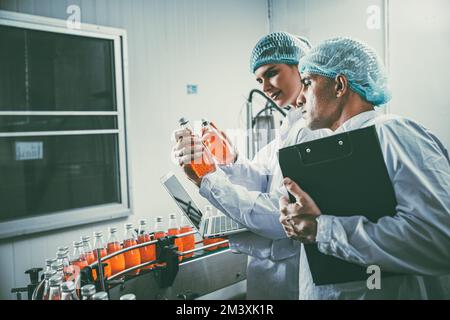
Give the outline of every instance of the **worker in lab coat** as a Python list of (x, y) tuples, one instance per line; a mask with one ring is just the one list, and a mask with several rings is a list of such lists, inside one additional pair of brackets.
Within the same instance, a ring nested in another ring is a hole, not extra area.
[[(300, 259), (300, 299), (450, 299), (450, 163), (447, 150), (435, 135), (413, 120), (376, 111), (373, 107), (384, 104), (390, 100), (385, 71), (374, 50), (362, 42), (347, 38), (334, 38), (326, 41), (311, 50), (299, 63), (303, 85), (297, 104), (305, 107), (308, 128), (316, 135), (295, 137), (286, 144), (294, 144), (308, 141), (320, 136), (328, 136), (374, 125), (377, 132), (384, 160), (397, 200), (396, 215), (381, 217), (377, 222), (371, 222), (364, 215), (348, 216), (334, 216), (332, 212), (322, 212), (311, 197), (301, 189), (301, 185), (286, 178), (284, 182), (290, 193), (296, 197), (296, 203), (289, 204), (287, 196), (280, 197), (280, 220), (288, 236), (302, 243), (317, 243), (320, 252), (363, 266), (377, 265), (382, 271), (397, 273), (395, 276), (382, 277), (377, 287), (368, 286), (366, 281), (324, 285), (314, 285), (303, 244)], [(422, 89), (427, 91), (425, 82)]]
[[(250, 231), (234, 235), (229, 238), (231, 248), (248, 255), (247, 280), (247, 299), (298, 299), (298, 287), (299, 243), (288, 238), (278, 220), (278, 199), (281, 194), (280, 188), (284, 189), (276, 153), (290, 134), (296, 134), (304, 125), (300, 110), (293, 108), (286, 116), (276, 139), (263, 148), (252, 162), (241, 155), (237, 155), (235, 163), (230, 166), (218, 166), (215, 171), (199, 179), (190, 173), (186, 165), (193, 160), (201, 158), (204, 154), (201, 140), (192, 136), (190, 132), (183, 130), (176, 131), (174, 137), (177, 142), (173, 150), (173, 155), (184, 168), (189, 178), (199, 186), (201, 195), (207, 199), (222, 212), (246, 227)], [(281, 107), (294, 104), (301, 89), (301, 81), (298, 70), (298, 61), (310, 48), (308, 41), (285, 32), (274, 32), (262, 38), (254, 47), (251, 57), (250, 67), (265, 94)]]

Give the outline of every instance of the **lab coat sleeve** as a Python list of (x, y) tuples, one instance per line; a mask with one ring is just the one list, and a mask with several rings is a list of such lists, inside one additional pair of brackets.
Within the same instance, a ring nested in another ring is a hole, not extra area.
[(286, 235), (279, 221), (278, 201), (283, 192), (266, 193), (258, 191), (251, 191), (241, 185), (233, 184), (224, 172), (218, 168), (215, 172), (207, 175), (202, 180), (200, 190), (200, 194), (219, 210), (247, 228), (256, 234), (272, 240), (285, 239)]
[(277, 141), (274, 140), (259, 151), (253, 160), (250, 160), (241, 155), (238, 155), (238, 159), (233, 165), (227, 166), (221, 166), (222, 171), (226, 174), (231, 183), (240, 185), (251, 191), (258, 191), (265, 192), (268, 187), (268, 183), (271, 173), (268, 165), (270, 158), (276, 155), (276, 151)]
[(439, 141), (426, 129), (411, 121), (402, 119), (377, 127), (384, 158), (394, 189), (397, 201), (397, 213), (393, 216), (386, 216), (373, 223), (363, 216), (337, 217), (328, 212), (318, 218), (318, 230), (316, 238), (320, 252), (362, 265), (378, 265), (383, 270), (394, 272), (427, 275), (441, 275), (450, 273), (450, 170), (448, 153)]

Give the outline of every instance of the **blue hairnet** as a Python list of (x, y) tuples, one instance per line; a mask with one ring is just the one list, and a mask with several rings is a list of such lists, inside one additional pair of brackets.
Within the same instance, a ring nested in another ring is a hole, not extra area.
[(391, 98), (391, 94), (387, 84), (387, 76), (386, 71), (381, 61), (375, 51), (367, 45), (359, 41), (353, 39), (340, 37), (324, 41), (314, 48), (305, 56), (299, 61), (299, 72), (306, 73), (316, 74), (331, 78), (335, 78), (338, 75), (343, 75), (347, 78), (350, 88), (366, 100), (374, 105), (381, 105), (387, 103)]
[(260, 39), (252, 51), (250, 62), (250, 69), (253, 74), (259, 67), (267, 64), (276, 63), (280, 63), (294, 65), (298, 64), (301, 57), (312, 47), (307, 39), (290, 34), (286, 32), (273, 32)]

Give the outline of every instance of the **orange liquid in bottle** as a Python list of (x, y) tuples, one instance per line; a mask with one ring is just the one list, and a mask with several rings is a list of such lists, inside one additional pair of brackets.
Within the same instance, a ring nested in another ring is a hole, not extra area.
[[(123, 254), (119, 255), (107, 260), (111, 263), (111, 274), (113, 275), (124, 270), (125, 268), (125, 260)], [(117, 242), (111, 242), (113, 243), (108, 243), (107, 247), (108, 249), (108, 254), (111, 254), (117, 251), (122, 249), (119, 243)]]
[[(224, 244), (219, 245), (219, 248), (225, 248), (229, 246), (229, 245), (228, 243), (224, 243)], [(222, 238), (217, 238), (218, 242), (224, 241), (228, 239)]]
[(204, 143), (206, 147), (210, 150), (211, 154), (215, 157), (219, 164), (225, 165), (233, 163), (235, 159), (235, 155), (229, 143), (223, 133), (218, 130), (214, 123), (210, 122), (209, 124), (213, 129), (207, 128), (202, 128), (202, 137), (208, 130), (210, 135), (210, 136)]
[[(203, 242), (204, 245), (209, 245), (214, 243), (219, 242), (219, 240), (215, 238), (211, 239), (204, 239)], [(207, 251), (213, 251), (218, 249), (218, 246), (213, 246), (209, 248), (204, 249)]]
[(75, 260), (71, 262), (74, 266), (78, 266), (80, 270), (81, 270), (88, 266), (88, 262), (85, 260)]
[(200, 178), (211, 172), (213, 172), (215, 168), (215, 165), (209, 162), (205, 156), (203, 156), (202, 160), (198, 159), (194, 161), (186, 166), (190, 166), (193, 171), (194, 171), (198, 178)]
[[(183, 250), (183, 245), (182, 238), (176, 238), (174, 241), (175, 246), (179, 247), (178, 248), (178, 251), (182, 252)], [(178, 229), (172, 228), (174, 229), (168, 229), (168, 235), (172, 236), (176, 235), (180, 233)], [(180, 261), (182, 261), (183, 256), (179, 256), (178, 259)]]
[[(195, 237), (193, 233), (192, 235), (186, 236), (182, 238), (181, 237), (183, 244), (183, 251), (187, 251), (192, 250), (195, 248)], [(180, 228), (180, 232), (181, 234), (193, 231), (193, 228), (188, 226), (185, 226)], [(192, 253), (185, 255), (184, 258), (191, 258), (193, 255), (193, 253)]]
[[(105, 278), (109, 278), (111, 275), (111, 268), (110, 261), (108, 260), (104, 260), (106, 261), (101, 261), (103, 262), (109, 264), (104, 267), (104, 274)], [(100, 250), (100, 255), (102, 258), (107, 255), (107, 250), (104, 248)], [(94, 250), (94, 254), (96, 261), (97, 259), (97, 250)]]
[[(86, 256), (87, 264), (89, 265), (93, 263), (94, 261), (95, 263), (95, 256), (93, 252), (88, 252), (84, 255)], [(96, 280), (97, 278), (97, 274), (95, 270), (92, 270), (93, 279)]]
[[(141, 261), (142, 263), (152, 261), (156, 259), (155, 256), (156, 255), (155, 250), (155, 245), (153, 244), (143, 247), (139, 249), (141, 257)], [(151, 239), (150, 235), (146, 234), (138, 236), (138, 242), (139, 244), (151, 241)], [(151, 265), (148, 266), (144, 268), (147, 269), (151, 268)]]
[[(125, 268), (127, 269), (135, 266), (141, 264), (141, 258), (139, 249), (134, 249), (124, 253), (125, 263)], [(128, 240), (124, 240), (124, 248), (126, 248), (137, 245), (137, 241), (133, 239), (126, 239)], [(138, 270), (133, 271), (133, 273), (137, 274), (139, 272), (139, 268)]]

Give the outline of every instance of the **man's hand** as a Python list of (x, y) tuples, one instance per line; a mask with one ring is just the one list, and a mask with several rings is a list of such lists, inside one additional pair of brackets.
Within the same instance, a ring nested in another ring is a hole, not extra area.
[(280, 212), (280, 216), (279, 220), (289, 238), (301, 241), (303, 243), (312, 243), (316, 241), (317, 229), (317, 223), (316, 218), (321, 215), (321, 211), (317, 206), (312, 198), (305, 192), (293, 181), (286, 177), (283, 182), (288, 191), (295, 197), (296, 201), (295, 203), (289, 203), (289, 199), (284, 196), (280, 198), (279, 202)]
[(173, 135), (173, 139), (176, 143), (172, 150), (172, 157), (183, 169), (188, 178), (192, 181), (200, 188), (202, 178), (198, 176), (192, 167), (191, 162), (201, 165), (206, 163), (211, 164), (214, 168), (211, 172), (215, 171), (215, 166), (210, 153), (204, 146), (201, 139), (197, 136), (192, 134), (188, 129), (182, 129), (174, 131)]

